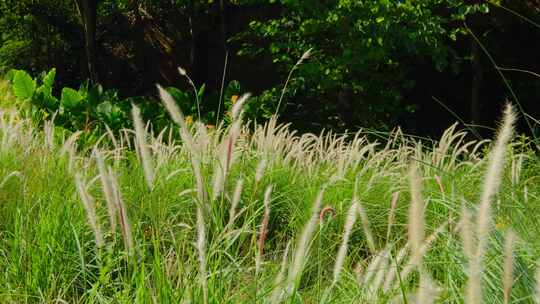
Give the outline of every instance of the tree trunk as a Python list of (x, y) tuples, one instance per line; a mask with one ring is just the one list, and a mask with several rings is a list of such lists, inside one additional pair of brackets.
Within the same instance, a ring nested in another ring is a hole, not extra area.
[(97, 8), (98, 0), (75, 0), (81, 19), (83, 26), (85, 42), (85, 48), (87, 61), (88, 75), (91, 81), (94, 83), (98, 82), (97, 64), (96, 43), (95, 36), (96, 32), (97, 14)]

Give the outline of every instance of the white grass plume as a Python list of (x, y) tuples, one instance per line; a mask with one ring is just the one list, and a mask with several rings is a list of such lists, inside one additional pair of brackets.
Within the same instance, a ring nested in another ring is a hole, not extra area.
[(94, 150), (94, 154), (99, 173), (102, 190), (106, 201), (110, 224), (110, 228), (113, 233), (116, 231), (116, 227), (117, 207), (117, 202), (116, 204), (111, 178), (106, 168), (104, 160), (101, 152), (98, 149)]
[(241, 96), (234, 105), (231, 110), (231, 114), (233, 121), (236, 121), (241, 119), (243, 106), (246, 101), (248, 100), (251, 95), (252, 94), (246, 93)]
[(487, 169), (485, 173), (483, 187), (479, 206), (476, 219), (476, 229), (477, 245), (473, 256), (469, 263), (469, 277), (467, 285), (466, 304), (475, 304), (482, 302), (482, 284), (481, 284), (483, 269), (483, 265), (482, 261), (488, 242), (491, 223), (491, 205), (492, 201), (499, 190), (505, 163), (505, 156), (507, 146), (513, 136), (516, 117), (513, 107), (508, 103), (504, 111), (503, 121), (498, 133), (495, 143), (489, 155)]
[(260, 270), (262, 262), (262, 258), (264, 250), (264, 246), (267, 235), (270, 212), (270, 198), (272, 190), (272, 186), (269, 186), (266, 190), (264, 196), (264, 213), (259, 233), (258, 248), (256, 259), (256, 275), (260, 274)]
[(408, 227), (409, 241), (411, 245), (411, 263), (414, 265), (419, 266), (422, 260), (421, 247), (425, 236), (424, 225), (424, 204), (421, 195), (421, 178), (418, 171), (417, 165), (413, 163), (409, 169), (409, 176), (411, 196), (411, 204), (409, 210), (409, 216), (408, 214), (409, 222)]
[(371, 253), (374, 254), (377, 252), (373, 235), (371, 231), (369, 220), (369, 219), (360, 201), (355, 198), (355, 199), (352, 200), (357, 204), (357, 210), (360, 216), (364, 233), (365, 235), (368, 247)]
[(262, 179), (263, 178), (267, 162), (266, 163), (266, 159), (263, 158), (258, 164), (256, 170), (255, 177), (255, 181), (257, 185)]
[(103, 243), (103, 239), (101, 231), (98, 220), (96, 216), (95, 206), (94, 201), (87, 191), (86, 186), (82, 180), (81, 176), (78, 174), (75, 175), (75, 180), (78, 192), (82, 202), (87, 215), (87, 219), (94, 233), (97, 248), (102, 247)]
[[(158, 90), (162, 101), (174, 122), (176, 122), (181, 128), (182, 136), (185, 141), (188, 141), (188, 145), (192, 143), (191, 136), (189, 133), (189, 129), (182, 113), (180, 109), (173, 98), (164, 88), (159, 85), (157, 85)], [(185, 136), (184, 132), (186, 132), (190, 136)]]
[(196, 179), (198, 198), (201, 204), (206, 205), (207, 196), (204, 183), (204, 179), (201, 168), (199, 156), (197, 152), (201, 151), (195, 151), (196, 145), (187, 125), (184, 119), (184, 116), (171, 95), (163, 88), (161, 86), (157, 85), (158, 90), (162, 101), (174, 122), (176, 122), (180, 127), (180, 132), (185, 145), (190, 153), (190, 157), (192, 165), (193, 172)]
[(286, 292), (289, 297), (292, 294), (299, 279), (302, 273), (308, 251), (309, 244), (316, 226), (319, 219), (319, 211), (321, 206), (324, 193), (322, 189), (318, 194), (312, 207), (311, 216), (309, 220), (304, 227), (302, 232), (297, 242), (297, 245), (295, 249), (295, 253), (289, 271), (287, 282)]
[(504, 111), (503, 121), (493, 148), (489, 155), (488, 165), (484, 177), (484, 182), (477, 216), (476, 229), (478, 240), (478, 245), (476, 255), (481, 259), (488, 239), (489, 227), (491, 223), (491, 202), (498, 191), (501, 183), (503, 170), (505, 163), (506, 148), (512, 137), (514, 132), (514, 126), (516, 119), (516, 115), (512, 106), (508, 103)]
[(513, 254), (515, 239), (515, 235), (512, 231), (508, 231), (506, 236), (504, 248), (504, 256), (503, 279), (503, 296), (504, 294), (503, 303), (508, 304), (510, 300), (511, 291), (513, 283), (513, 270), (514, 258)]
[(243, 179), (238, 179), (236, 185), (235, 190), (232, 198), (231, 205), (231, 206), (229, 210), (229, 217), (226, 230), (231, 229), (235, 221), (237, 208), (240, 201), (243, 188)]
[(154, 168), (153, 168), (151, 155), (148, 146), (146, 138), (147, 135), (145, 129), (144, 124), (141, 117), (140, 109), (136, 105), (132, 104), (132, 116), (135, 130), (136, 134), (136, 138), (140, 153), (141, 162), (143, 166), (144, 175), (148, 186), (151, 191), (154, 185)]
[(206, 304), (208, 303), (208, 289), (206, 263), (206, 231), (204, 218), (204, 214), (203, 209), (200, 201), (197, 205), (197, 238), (196, 245), (198, 254), (199, 264), (199, 274), (201, 285), (203, 292), (203, 303)]
[(131, 227), (127, 214), (127, 210), (125, 204), (123, 200), (121, 191), (116, 178), (111, 167), (108, 167), (108, 174), (110, 178), (117, 209), (118, 209), (119, 220), (124, 246), (128, 254), (131, 255), (134, 251), (134, 244)]
[(338, 282), (343, 266), (347, 252), (348, 247), (348, 243), (352, 229), (356, 221), (358, 209), (358, 202), (353, 202), (350, 207), (347, 216), (344, 228), (343, 235), (343, 240), (336, 257), (336, 260), (333, 271), (333, 278), (332, 285), (334, 285)]

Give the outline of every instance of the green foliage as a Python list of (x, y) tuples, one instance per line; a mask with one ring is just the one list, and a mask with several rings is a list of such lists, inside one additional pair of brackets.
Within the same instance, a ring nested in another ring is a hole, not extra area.
[(14, 92), (16, 97), (23, 100), (30, 99), (34, 94), (36, 87), (36, 83), (29, 74), (24, 71), (16, 71), (13, 78), (13, 86)]
[[(121, 99), (116, 90), (104, 90), (100, 84), (91, 85), (88, 81), (84, 83), (77, 89), (65, 87), (60, 90), (60, 99), (54, 96), (56, 69), (52, 68), (49, 72), (43, 72), (37, 78), (33, 78), (24, 70), (12, 70), (8, 73), (6, 78), (11, 81), (15, 96), (23, 113), (38, 124), (54, 116), (56, 125), (71, 131), (83, 130), (95, 137), (105, 131), (106, 126), (114, 131), (131, 127), (131, 104), (136, 104), (140, 107), (144, 118), (153, 120), (153, 127), (157, 129), (162, 128), (170, 123), (169, 119), (159, 101), (146, 97), (132, 97)], [(201, 105), (217, 106), (219, 99), (218, 95), (205, 94), (206, 85), (202, 85), (197, 91), (197, 97), (194, 90), (184, 91), (175, 87), (167, 87), (168, 91), (175, 99), (186, 116), (190, 116), (193, 120), (197, 119), (198, 112), (196, 99)], [(225, 110), (229, 112), (233, 105), (231, 101), (244, 92), (238, 81), (231, 81), (225, 90)], [(207, 108), (202, 113), (201, 122), (208, 124), (216, 123), (217, 108)], [(260, 102), (250, 102), (246, 108), (248, 118), (260, 117)], [(224, 123), (229, 122), (229, 116), (224, 116)]]
[[(289, 85), (285, 101), (297, 107), (293, 110), (310, 112), (331, 126), (359, 123), (373, 126), (390, 127), (403, 113), (415, 111), (411, 101), (404, 100), (404, 96), (415, 84), (411, 76), (415, 64), (429, 60), (441, 71), (450, 67), (456, 55), (449, 42), (455, 39), (464, 30), (460, 23), (473, 13), (487, 12), (487, 4), (468, 5), (465, 1), (453, 0), (402, 1), (355, 1), (347, 0), (316, 2), (297, 0), (278, 1), (284, 8), (281, 15), (268, 21), (254, 21), (250, 23), (249, 30), (236, 36), (231, 40), (243, 43), (238, 53), (245, 56), (260, 57), (270, 56), (273, 63), (279, 66), (283, 75), (292, 69), (305, 51), (313, 47), (312, 56), (299, 67)], [(262, 94), (261, 98), (275, 106), (281, 93), (281, 85)], [(277, 1), (246, 1), (250, 3), (267, 4)], [(338, 115), (336, 120), (326, 118)]]
[[(117, 148), (135, 140), (131, 131), (117, 139), (118, 146), (108, 148), (107, 138), (99, 144), (109, 175), (100, 172), (95, 157), (88, 153), (94, 146), (83, 146), (81, 152), (63, 153), (70, 146), (62, 135), (44, 142), (45, 135), (22, 119), (6, 119), (2, 116), (0, 160), (0, 270), (0, 303), (58, 303), (203, 303), (201, 277), (207, 278), (209, 303), (249, 303), (266, 302), (274, 292), (287, 291), (279, 279), (281, 266), (286, 280), (296, 256), (301, 256), (301, 270), (291, 297), (279, 303), (381, 303), (398, 302), (419, 290), (418, 274), (429, 276), (436, 289), (428, 289), (438, 303), (463, 303), (470, 266), (461, 238), (464, 233), (461, 208), (475, 209), (485, 176), (486, 154), (476, 153), (464, 135), (452, 127), (439, 143), (428, 141), (418, 146), (418, 138), (389, 133), (390, 140), (379, 145), (364, 138), (362, 133), (347, 138), (331, 135), (294, 137), (292, 129), (279, 125), (274, 128), (257, 126), (254, 133), (243, 134), (240, 141), (231, 140), (228, 130), (196, 133), (193, 145), (152, 141), (151, 161), (155, 166), (155, 184), (151, 191), (146, 184), (141, 159), (135, 150)], [(493, 202), (489, 244), (482, 268), (484, 303), (503, 304), (504, 241), (510, 228), (518, 237), (514, 251), (512, 286), (509, 303), (528, 302), (535, 290), (534, 272), (540, 253), (539, 217), (540, 195), (538, 155), (524, 141), (509, 144), (504, 176), (500, 176), (501, 188)], [(421, 267), (410, 268), (411, 251), (407, 241), (407, 226), (418, 220), (409, 216), (410, 198), (408, 169), (411, 157), (421, 160), (417, 164), (421, 170), (426, 236)], [(338, 250), (345, 238), (344, 228), (351, 220), (347, 213), (354, 200), (360, 201), (368, 221), (359, 216), (352, 224), (342, 271), (338, 280), (332, 281)], [(311, 229), (303, 229), (312, 215), (312, 203), (320, 190), (324, 190), (323, 205), (330, 215), (319, 220), (317, 212)], [(223, 180), (223, 190), (216, 195), (215, 174), (223, 171), (224, 147), (231, 144), (234, 152)], [(203, 192), (204, 212), (202, 224), (195, 214), (201, 205), (193, 189)], [(270, 186), (269, 217), (265, 225), (263, 205), (265, 192)], [(86, 195), (80, 195), (74, 181), (75, 174), (82, 178)], [(243, 183), (236, 208), (232, 208), (238, 181)], [(130, 252), (125, 246), (126, 230), (132, 236), (134, 245)], [(375, 250), (369, 251), (366, 226), (373, 235)], [(191, 169), (193, 163), (200, 165), (198, 181)], [(302, 239), (308, 243), (305, 254), (298, 249)], [(103, 246), (97, 248), (95, 238), (102, 235)], [(388, 208), (394, 196), (396, 200), (395, 209)], [(390, 277), (390, 289), (382, 290)], [(287, 245), (289, 258), (282, 260)], [(260, 253), (260, 272), (256, 262)], [(106, 193), (108, 184), (114, 194)], [(203, 254), (197, 246), (207, 248)], [(413, 271), (407, 278), (405, 269)]]
[(65, 68), (75, 64), (78, 59), (74, 49), (75, 44), (80, 44), (77, 29), (77, 16), (73, 0), (41, 0), (37, 1), (25, 0), (0, 0), (0, 73), (4, 73), (13, 68), (28, 70), (34, 72), (49, 69), (53, 66), (61, 65)]
[(120, 99), (114, 90), (104, 91), (101, 85), (91, 85), (87, 82), (82, 84), (78, 90), (67, 87), (61, 89), (60, 98), (55, 97), (53, 93), (55, 82), (56, 70), (52, 68), (49, 72), (43, 73), (34, 79), (26, 72), (21, 70), (14, 70), (12, 80), (15, 95), (25, 113), (37, 123), (41, 123), (45, 119), (55, 116), (55, 121), (57, 125), (72, 131), (82, 129), (92, 133), (97, 133), (104, 130), (105, 125), (114, 130), (130, 126), (129, 113), (130, 101)]

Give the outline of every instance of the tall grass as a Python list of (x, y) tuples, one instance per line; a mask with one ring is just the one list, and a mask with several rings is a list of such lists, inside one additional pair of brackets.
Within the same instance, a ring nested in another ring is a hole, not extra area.
[[(234, 110), (232, 124), (211, 130), (197, 123), (189, 127), (173, 99), (160, 87), (163, 102), (177, 126), (156, 134), (148, 131), (136, 107), (133, 112), (135, 131), (125, 130), (118, 134), (108, 133), (96, 147), (77, 147), (77, 134), (65, 137), (54, 130), (52, 121), (41, 131), (13, 110), (0, 110), (0, 269), (0, 303), (386, 303), (390, 302), (425, 303), (516, 303), (537, 301), (537, 284), (534, 271), (540, 251), (539, 220), (535, 212), (540, 205), (540, 188), (536, 182), (540, 167), (537, 157), (525, 142), (511, 141), (515, 119), (511, 106), (506, 109), (495, 142), (469, 142), (467, 135), (452, 125), (438, 142), (418, 142), (398, 129), (381, 142), (372, 142), (362, 132), (349, 136), (329, 133), (299, 135), (274, 119), (262, 126), (249, 127), (242, 120), (242, 104), (250, 101), (246, 95)], [(177, 132), (181, 134), (177, 141), (169, 134)]]

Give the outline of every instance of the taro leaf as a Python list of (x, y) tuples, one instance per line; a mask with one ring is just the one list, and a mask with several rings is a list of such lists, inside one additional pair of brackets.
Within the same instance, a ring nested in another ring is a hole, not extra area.
[(36, 89), (36, 83), (29, 74), (24, 71), (20, 70), (15, 73), (13, 80), (13, 88), (15, 96), (19, 99), (25, 100), (30, 99), (33, 95)]
[(66, 87), (62, 89), (61, 98), (61, 103), (65, 108), (69, 109), (74, 108), (79, 105), (83, 98), (82, 97), (76, 90)]

